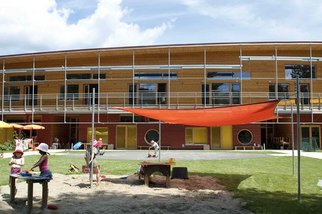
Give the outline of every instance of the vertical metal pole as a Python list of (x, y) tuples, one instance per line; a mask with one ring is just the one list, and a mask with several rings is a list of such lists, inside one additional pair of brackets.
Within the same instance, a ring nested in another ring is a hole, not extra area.
[(171, 93), (170, 89), (171, 89), (170, 73), (171, 57), (171, 53), (169, 48), (168, 50), (168, 89), (167, 96), (168, 108), (170, 108), (171, 102), (170, 104)]
[(292, 166), (293, 172), (292, 170), (293, 177), (295, 174), (295, 167), (294, 152), (294, 121), (293, 114), (294, 116), (293, 108), (293, 104), (291, 104), (291, 128), (292, 144)]
[(240, 96), (239, 94), (240, 98), (240, 104), (244, 103), (243, 102), (243, 74), (242, 76), (243, 72), (242, 66), (243, 66), (242, 58), (243, 52), (242, 54), (242, 49), (241, 47), (239, 52), (240, 56), (240, 70), (239, 68), (240, 72)]
[(31, 114), (32, 118), (32, 123), (34, 123), (34, 114), (35, 108), (34, 103), (35, 105), (34, 101), (35, 97), (35, 58), (33, 58), (33, 62), (32, 73), (32, 116)]
[[(133, 49), (132, 56), (132, 108), (134, 108), (136, 103), (136, 97), (135, 97), (137, 94), (135, 83), (135, 53)], [(135, 120), (135, 116), (136, 115), (132, 114), (132, 121), (134, 124)], [(124, 103), (125, 105), (125, 101), (124, 99)]]
[(67, 105), (66, 107), (67, 101), (67, 58), (65, 55), (64, 70), (64, 123), (66, 123), (66, 117)]
[(93, 148), (94, 136), (95, 138), (94, 132), (95, 112), (95, 88), (93, 88), (92, 97), (93, 95), (92, 100), (92, 126), (91, 131), (92, 129), (91, 143), (90, 141), (91, 147), (91, 159), (90, 163), (91, 161), (90, 174), (90, 186), (92, 189), (93, 179), (93, 161), (94, 157)]
[(3, 59), (2, 74), (2, 100), (1, 98), (2, 103), (1, 106), (2, 104), (1, 113), (1, 119), (3, 122), (4, 118), (4, 102), (5, 96), (4, 92), (5, 86), (4, 88), (5, 80), (4, 82), (5, 76), (5, 72), (4, 74), (5, 68), (5, 62)]
[(101, 89), (100, 84), (101, 80), (100, 82), (101, 66), (100, 67), (101, 62), (100, 53), (98, 53), (98, 75), (97, 79), (98, 87), (98, 99), (97, 110), (98, 108), (97, 113), (97, 120), (99, 124), (100, 122), (100, 100), (101, 94), (100, 96)]
[(301, 131), (300, 124), (300, 109), (299, 105), (300, 99), (299, 90), (299, 74), (297, 74), (296, 78), (297, 92), (296, 90), (297, 102), (297, 137), (297, 142), (298, 160), (298, 201), (301, 201), (301, 184), (300, 161), (300, 147), (301, 149), (300, 136)]
[(204, 89), (204, 95), (203, 93), (204, 99), (204, 107), (208, 106), (207, 105), (207, 97), (208, 93), (206, 89), (207, 89), (207, 70), (206, 66), (207, 62), (207, 53), (205, 49), (204, 52), (204, 87), (203, 85)]
[(160, 146), (159, 153), (159, 163), (161, 160), (161, 134), (162, 136), (161, 127), (161, 121), (159, 121), (159, 148)]

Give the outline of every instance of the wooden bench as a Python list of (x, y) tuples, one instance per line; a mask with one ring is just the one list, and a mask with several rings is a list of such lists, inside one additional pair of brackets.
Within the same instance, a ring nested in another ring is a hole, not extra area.
[[(145, 149), (147, 149), (151, 146), (138, 146), (140, 150)], [(161, 146), (161, 150), (165, 149), (170, 150), (170, 146)]]
[(238, 149), (247, 150), (263, 150), (263, 146), (235, 146), (235, 150), (240, 150)]

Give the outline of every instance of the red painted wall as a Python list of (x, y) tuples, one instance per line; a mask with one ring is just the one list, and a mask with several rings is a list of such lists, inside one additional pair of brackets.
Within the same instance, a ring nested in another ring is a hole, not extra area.
[(238, 140), (237, 136), (240, 131), (245, 129), (250, 131), (253, 135), (252, 146), (255, 142), (257, 144), (261, 144), (261, 129), (260, 125), (254, 124), (247, 124), (249, 125), (245, 125), (233, 126), (233, 146), (234, 146), (242, 145)]

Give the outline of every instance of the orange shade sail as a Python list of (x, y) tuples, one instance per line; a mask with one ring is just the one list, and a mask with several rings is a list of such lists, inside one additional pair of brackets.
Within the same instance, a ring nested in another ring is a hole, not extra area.
[(210, 108), (190, 109), (161, 109), (141, 108), (137, 108), (115, 107), (117, 109), (129, 112), (146, 117), (162, 121), (166, 123), (173, 124), (177, 124), (193, 126), (205, 126), (209, 127), (216, 126), (235, 125), (248, 124), (254, 122), (264, 121), (274, 119), (276, 119), (275, 109), (279, 101), (277, 100), (270, 101), (250, 104), (236, 105)]

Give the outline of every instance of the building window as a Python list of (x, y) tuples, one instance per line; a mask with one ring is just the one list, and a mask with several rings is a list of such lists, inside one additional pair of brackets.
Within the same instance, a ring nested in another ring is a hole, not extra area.
[(207, 144), (208, 140), (208, 129), (205, 127), (187, 127), (185, 130), (185, 144)]
[[(66, 100), (78, 100), (79, 98), (79, 86), (77, 85), (67, 85), (66, 88), (67, 86)], [(60, 89), (60, 100), (64, 100), (65, 96), (65, 86), (61, 86)]]
[[(9, 82), (23, 82), (32, 81), (32, 75), (24, 75), (22, 76), (10, 76), (9, 78)], [(35, 81), (44, 81), (45, 79), (45, 75), (35, 75), (34, 78)]]
[(240, 104), (240, 84), (238, 83), (213, 83), (212, 86), (211, 96), (212, 100), (212, 104), (217, 105), (237, 104)]
[(269, 84), (269, 99), (280, 99), (278, 100), (285, 99), (289, 99), (289, 84), (285, 83), (279, 83), (278, 86), (278, 93), (276, 98), (275, 88), (276, 90), (276, 84)]
[(244, 145), (248, 145), (252, 143), (253, 139), (253, 135), (251, 131), (245, 129), (240, 131), (239, 132), (237, 136), (239, 143), (243, 144)]
[[(246, 71), (239, 72), (231, 71), (217, 71), (215, 72), (208, 72), (207, 74), (207, 78), (210, 79), (223, 79), (227, 80), (232, 79), (238, 79), (249, 80), (250, 78), (250, 72)], [(241, 75), (242, 73), (242, 77)]]
[[(80, 73), (76, 74), (67, 74), (66, 76), (67, 80), (92, 80), (90, 79), (97, 80), (98, 78), (98, 74), (84, 73)], [(104, 79), (106, 78), (106, 74), (100, 74), (100, 79)]]
[(18, 86), (11, 86), (9, 87), (5, 87), (4, 89), (4, 93), (5, 97), (4, 101), (10, 101), (8, 100), (15, 101), (19, 101), (20, 97), (20, 87)]
[(158, 131), (154, 129), (152, 129), (148, 130), (145, 134), (144, 138), (145, 142), (149, 142), (148, 143), (152, 140), (155, 140), (153, 141), (158, 142), (159, 140), (159, 133)]
[(312, 77), (314, 80), (316, 77), (316, 68), (314, 64), (312, 67), (312, 76), (311, 73), (311, 66), (309, 65), (302, 65), (297, 64), (293, 65), (285, 65), (285, 79), (295, 79), (297, 74), (299, 74), (299, 78), (304, 79), (308, 79)]
[(177, 73), (175, 72), (142, 72), (136, 72), (134, 78), (134, 79), (139, 80), (165, 80), (169, 79), (169, 78), (173, 80), (173, 79), (177, 79)]
[(152, 83), (139, 83), (141, 84), (136, 84), (135, 83), (134, 88), (132, 84), (129, 85), (129, 104), (133, 104), (147, 105), (167, 104), (166, 93), (166, 84), (164, 83), (158, 83), (160, 84)]

